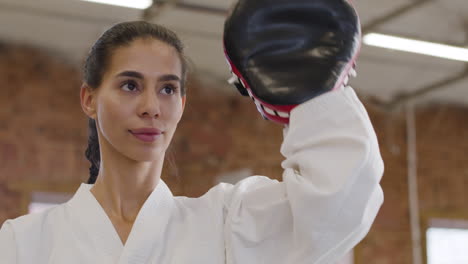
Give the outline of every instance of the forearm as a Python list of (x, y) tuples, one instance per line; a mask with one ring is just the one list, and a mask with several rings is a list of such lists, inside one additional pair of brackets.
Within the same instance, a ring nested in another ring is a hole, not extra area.
[(282, 165), (284, 169), (283, 179), (292, 212), (296, 244), (304, 249), (297, 251), (299, 255), (303, 254), (320, 257), (317, 263), (324, 263), (328, 256), (349, 250), (367, 233), (383, 200), (383, 197), (379, 182), (383, 172), (383, 165), (375, 133), (365, 110), (350, 87), (343, 91), (331, 92), (307, 102), (293, 110), (289, 127), (285, 132), (285, 138), (281, 151), (286, 158)]

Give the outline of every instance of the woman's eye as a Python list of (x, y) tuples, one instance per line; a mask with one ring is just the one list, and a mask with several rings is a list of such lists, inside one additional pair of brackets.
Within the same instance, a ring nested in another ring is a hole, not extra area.
[(137, 88), (138, 88), (136, 83), (132, 81), (127, 81), (129, 82), (125, 82), (121, 87), (123, 89), (127, 91), (131, 91), (130, 92), (137, 90)]
[(173, 85), (166, 85), (161, 89), (161, 93), (171, 95), (169, 94), (174, 94), (176, 91), (176, 87)]

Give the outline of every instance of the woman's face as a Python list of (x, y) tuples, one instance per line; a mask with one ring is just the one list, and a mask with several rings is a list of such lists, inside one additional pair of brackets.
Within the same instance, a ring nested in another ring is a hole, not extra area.
[[(129, 45), (115, 49), (110, 59), (100, 87), (95, 92), (95, 118), (99, 135), (100, 145), (103, 151), (117, 151), (131, 159), (139, 161), (152, 161), (162, 156), (169, 144), (182, 115), (186, 97), (181, 96), (181, 80), (182, 68), (180, 58), (175, 48), (163, 42), (153, 39), (137, 39)], [(138, 129), (155, 128), (156, 134), (150, 135), (138, 134)]]

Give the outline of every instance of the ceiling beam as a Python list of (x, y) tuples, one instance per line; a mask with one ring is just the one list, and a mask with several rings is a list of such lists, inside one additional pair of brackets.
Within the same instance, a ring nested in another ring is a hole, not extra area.
[(460, 72), (454, 75), (447, 77), (411, 92), (397, 94), (391, 101), (387, 102), (380, 102), (374, 98), (372, 101), (385, 110), (392, 111), (402, 106), (406, 103), (437, 90), (446, 89), (448, 86), (464, 80), (468, 78), (468, 64), (465, 64), (464, 69)]
[(210, 14), (223, 16), (223, 17), (228, 15), (229, 9), (219, 8), (193, 4), (191, 3), (178, 2), (176, 5), (178, 8), (185, 9), (192, 11), (195, 11)]
[(413, 1), (394, 10), (385, 15), (375, 19), (365, 25), (362, 26), (362, 33), (365, 34), (386, 23), (403, 15), (407, 13), (423, 6), (428, 3), (434, 1), (432, 0), (415, 0), (417, 1)]
[(228, 9), (213, 7), (211, 6), (199, 5), (178, 0), (153, 0), (152, 5), (143, 11), (143, 18), (148, 21), (155, 19), (160, 13), (164, 12), (169, 8), (173, 8), (184, 9), (189, 11), (208, 14), (212, 15), (227, 16), (229, 10)]
[[(365, 25), (362, 26), (362, 32), (366, 33), (374, 29), (379, 26), (388, 22), (404, 14), (414, 10), (423, 6), (428, 3), (435, 1), (433, 0), (413, 0), (407, 4), (399, 7), (385, 15), (378, 18)], [(176, 8), (179, 8), (198, 12), (202, 12), (211, 14), (216, 15), (225, 16), (229, 13), (229, 9), (213, 7), (183, 2), (185, 1), (163, 0), (155, 0), (155, 4), (159, 3), (163, 4), (164, 3), (172, 2)]]

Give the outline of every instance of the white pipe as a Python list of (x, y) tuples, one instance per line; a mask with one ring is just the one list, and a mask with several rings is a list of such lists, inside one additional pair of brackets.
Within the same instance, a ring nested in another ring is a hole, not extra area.
[(81, 0), (84, 1), (97, 3), (104, 4), (131, 8), (140, 9), (145, 9), (149, 7), (153, 1), (149, 0), (134, 0), (130, 1), (122, 0)]
[(406, 104), (407, 150), (407, 157), (408, 191), (410, 222), (412, 242), (413, 264), (422, 264), (421, 229), (420, 225), (418, 192), (417, 171), (416, 129), (414, 107), (413, 103), (410, 102)]
[(447, 45), (443, 44), (417, 40), (404, 38), (400, 37), (387, 35), (376, 33), (367, 33), (363, 38), (363, 43), (372, 46), (419, 54), (442, 58), (446, 59), (459, 61), (468, 62), (468, 49), (461, 47)]

